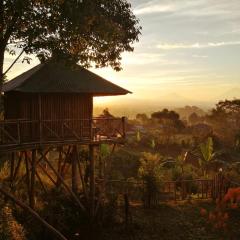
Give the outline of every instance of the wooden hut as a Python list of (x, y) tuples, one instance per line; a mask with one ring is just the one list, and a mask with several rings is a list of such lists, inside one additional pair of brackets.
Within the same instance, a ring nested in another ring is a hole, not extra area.
[(90, 141), (97, 137), (97, 124), (101, 119), (93, 119), (93, 97), (98, 96), (106, 96), (123, 95), (131, 92), (114, 84), (78, 65), (68, 65), (58, 62), (49, 61), (45, 63), (40, 64), (3, 85), (5, 116), (4, 127), (5, 142), (22, 144), (28, 143), (42, 143), (52, 141), (64, 141), (68, 140), (85, 141)]

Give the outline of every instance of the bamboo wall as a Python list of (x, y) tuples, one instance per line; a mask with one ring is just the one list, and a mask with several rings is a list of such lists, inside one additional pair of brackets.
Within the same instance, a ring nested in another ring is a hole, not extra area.
[(32, 138), (33, 142), (35, 138), (39, 138), (41, 137), (55, 139), (57, 135), (71, 138), (72, 135), (78, 135), (82, 137), (89, 137), (90, 133), (90, 127), (93, 109), (93, 97), (89, 94), (61, 94), (57, 93), (45, 94), (41, 94), (9, 92), (5, 94), (5, 120), (14, 119), (23, 119), (27, 122), (21, 126), (21, 130), (25, 138)]

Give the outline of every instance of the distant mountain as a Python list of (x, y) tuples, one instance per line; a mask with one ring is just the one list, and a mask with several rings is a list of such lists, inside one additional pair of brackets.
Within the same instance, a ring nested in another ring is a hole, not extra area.
[(174, 92), (171, 93), (167, 94), (168, 95), (159, 96), (159, 100), (165, 103), (174, 103), (174, 105), (178, 104), (179, 102), (182, 106), (182, 103), (188, 104), (186, 103), (192, 102), (192, 100), (186, 97)]

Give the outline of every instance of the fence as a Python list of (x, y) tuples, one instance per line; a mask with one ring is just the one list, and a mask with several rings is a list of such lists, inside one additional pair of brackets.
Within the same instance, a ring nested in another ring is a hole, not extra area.
[(114, 194), (124, 196), (126, 193), (131, 203), (137, 204), (142, 204), (147, 207), (157, 205), (162, 202), (173, 201), (189, 200), (204, 199), (221, 199), (226, 193), (229, 187), (231, 187), (231, 183), (223, 174), (219, 173), (214, 178), (210, 179), (181, 180), (175, 181), (168, 181), (160, 182), (153, 188), (149, 186), (147, 182), (139, 181), (111, 181), (107, 182), (106, 187), (106, 191), (110, 194)]
[(83, 142), (125, 139), (125, 117), (122, 118), (103, 118), (81, 119), (71, 119), (49, 120), (8, 120), (0, 121), (0, 148), (3, 148), (7, 146), (18, 146), (26, 144), (41, 144), (54, 142), (67, 142), (65, 141)]

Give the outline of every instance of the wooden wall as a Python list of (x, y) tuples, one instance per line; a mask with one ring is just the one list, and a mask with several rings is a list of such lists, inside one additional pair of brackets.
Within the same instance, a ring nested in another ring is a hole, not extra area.
[[(5, 109), (5, 119), (19, 119), (26, 120), (26, 123), (22, 123), (21, 130), (24, 138), (30, 137), (33, 138), (40, 138), (40, 131), (43, 138), (54, 138), (56, 134), (60, 135), (63, 133), (65, 137), (71, 138), (75, 133), (85, 137), (89, 137), (90, 131), (90, 119), (92, 119), (93, 109), (93, 96), (89, 94), (62, 94), (56, 93), (46, 94), (9, 92), (5, 94), (5, 101), (4, 105)], [(38, 120), (42, 120), (43, 125), (39, 126)], [(64, 130), (62, 126), (64, 119)], [(33, 120), (33, 122), (28, 122)]]

